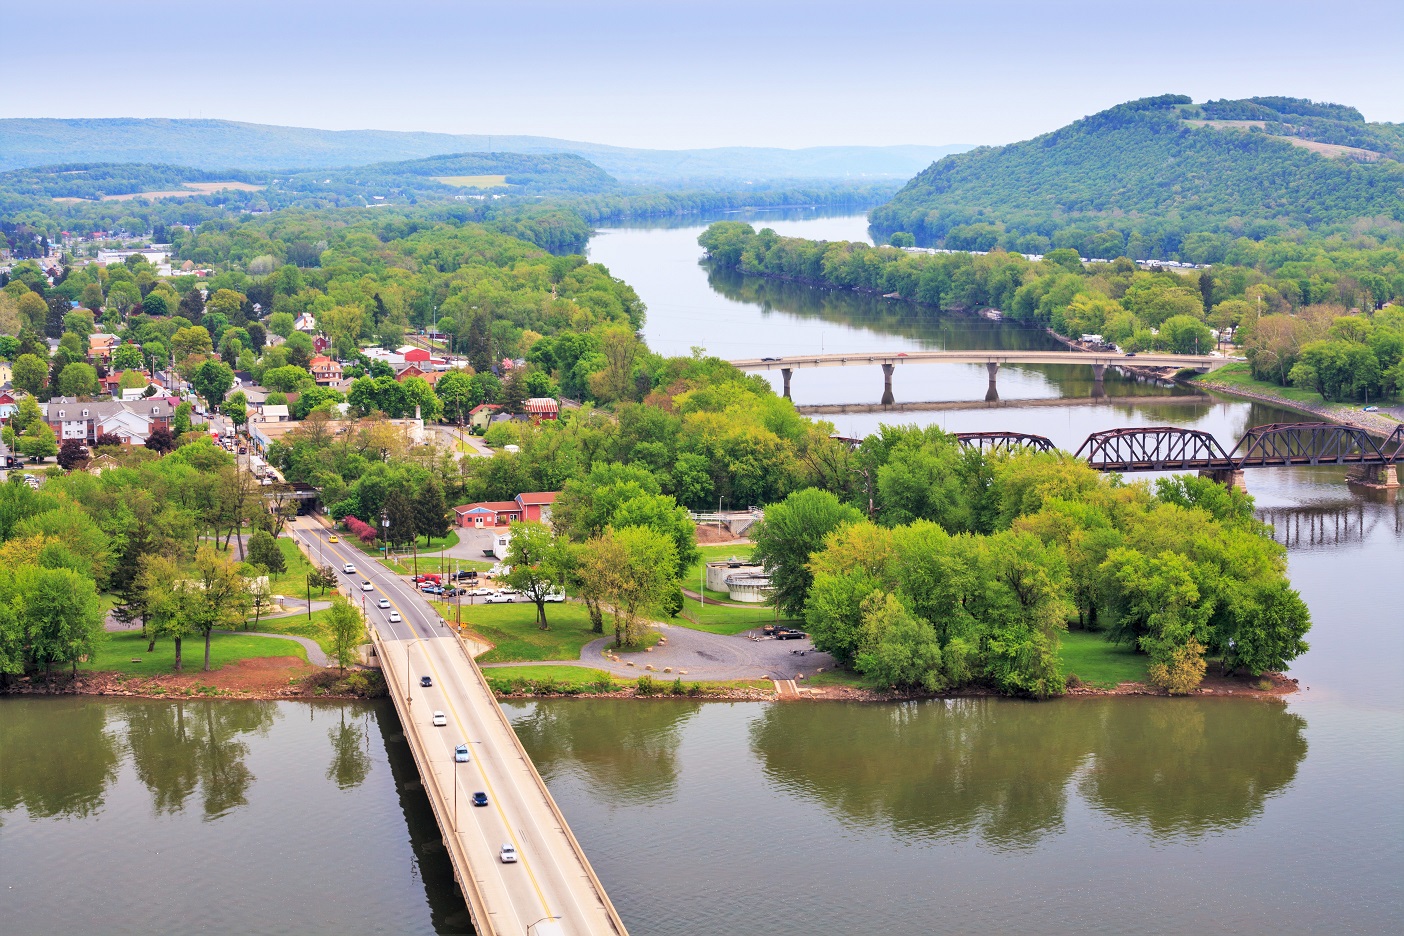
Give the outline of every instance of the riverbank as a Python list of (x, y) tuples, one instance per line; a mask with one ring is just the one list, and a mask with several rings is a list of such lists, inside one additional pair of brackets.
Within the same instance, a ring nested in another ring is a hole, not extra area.
[(242, 700), (366, 699), (385, 696), (385, 686), (378, 669), (349, 668), (344, 674), (334, 669), (317, 667), (295, 656), (251, 658), (230, 663), (208, 672), (195, 667), (185, 672), (147, 676), (114, 671), (80, 671), (76, 674), (55, 672), (48, 680), (41, 674), (13, 679), (0, 691), (0, 695), (82, 695), (139, 698), (216, 698)]
[[(1217, 392), (1278, 406), (1365, 431), (1380, 437), (1387, 437), (1399, 427), (1400, 422), (1380, 413), (1366, 413), (1358, 406), (1305, 399), (1287, 390), (1265, 382), (1253, 380), (1248, 364), (1235, 363), (1208, 374), (1199, 374), (1180, 381), (1183, 385), (1213, 390)], [(1306, 391), (1295, 391), (1300, 395)]]

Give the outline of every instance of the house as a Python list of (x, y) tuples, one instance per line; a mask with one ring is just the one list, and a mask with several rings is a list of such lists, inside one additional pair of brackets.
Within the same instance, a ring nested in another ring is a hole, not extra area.
[(398, 382), (402, 382), (412, 377), (424, 377), (426, 373), (414, 364), (407, 364), (397, 369), (394, 379)]
[(9, 392), (0, 392), (0, 423), (7, 423), (13, 415), (17, 412), (18, 406), (17, 400)]
[(518, 494), (515, 500), (521, 507), (524, 520), (537, 522), (548, 523), (551, 518), (552, 505), (558, 496), (558, 492), (534, 492)]
[(310, 334), (317, 332), (317, 325), (315, 317), (310, 312), (304, 312), (297, 317), (294, 322), (293, 328), (298, 331)]
[(559, 413), (559, 407), (557, 401), (552, 398), (529, 398), (525, 403), (525, 409), (534, 424), (542, 420), (557, 420)]
[(469, 422), (472, 428), (479, 430), (486, 430), (492, 415), (502, 409), (499, 404), (484, 403), (473, 408), (469, 414)]
[(97, 475), (108, 469), (121, 467), (121, 462), (108, 452), (104, 451), (88, 461), (87, 468), (88, 473)]
[(309, 363), (309, 370), (317, 384), (323, 386), (330, 386), (342, 379), (342, 367), (338, 362), (324, 355), (319, 355), (312, 358)]
[(330, 339), (323, 335), (319, 334), (313, 338), (313, 344), (314, 350), (317, 354), (321, 354), (325, 352), (331, 347), (331, 343)]
[(102, 434), (114, 435), (131, 444), (144, 444), (150, 432), (157, 427), (169, 428), (173, 417), (176, 401), (168, 396), (131, 401), (80, 402), (70, 398), (58, 397), (41, 406), (48, 423), (60, 442), (67, 439), (76, 439), (91, 444)]
[(0, 361), (0, 385), (11, 384), (13, 377), (11, 364), (7, 361)]
[(117, 397), (120, 389), (121, 373), (110, 373), (103, 377), (99, 378), (99, 384), (102, 392), (111, 397)]
[(89, 336), (88, 360), (91, 362), (106, 361), (110, 359), (114, 348), (119, 343), (116, 335), (97, 333)]
[(289, 418), (289, 410), (287, 405), (270, 405), (264, 404), (261, 409), (262, 422), (286, 422)]
[(406, 345), (397, 349), (397, 353), (405, 363), (427, 363), (431, 358), (431, 354), (428, 350), (414, 346)]
[(453, 508), (456, 516), (458, 525), (462, 527), (482, 528), (508, 525), (520, 521), (549, 522), (552, 508), (559, 492), (533, 492), (520, 494), (512, 501), (474, 503)]

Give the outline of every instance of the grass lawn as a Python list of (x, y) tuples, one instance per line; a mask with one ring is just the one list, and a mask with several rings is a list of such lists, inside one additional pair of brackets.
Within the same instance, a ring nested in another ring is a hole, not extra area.
[[(313, 563), (309, 561), (290, 537), (278, 537), (277, 543), (285, 561), (285, 572), (270, 575), (270, 588), (272, 594), (306, 599), (306, 575), (313, 570)], [(312, 598), (321, 597), (315, 589)], [(328, 564), (334, 564), (329, 557)]]
[[(478, 658), (482, 663), (554, 660), (577, 660), (584, 645), (601, 636), (591, 631), (588, 612), (583, 603), (566, 602), (547, 605), (547, 619), (551, 629), (543, 631), (536, 626), (536, 605), (527, 603), (463, 605), (462, 618), (466, 628), (494, 645), (494, 649)], [(657, 643), (659, 632), (649, 629), (638, 647), (622, 652), (634, 652)], [(446, 621), (455, 621), (453, 605), (435, 602), (435, 606)], [(606, 613), (604, 625), (607, 636), (613, 633), (613, 618)]]
[(799, 685), (808, 686), (829, 686), (870, 687), (871, 683), (863, 676), (850, 670), (842, 669), (830, 669), (820, 673), (805, 673), (805, 679), (798, 682)]
[[(739, 607), (711, 604), (710, 597), (707, 604), (701, 605), (695, 599), (685, 596), (683, 612), (673, 622), (693, 629), (724, 635), (733, 635), (776, 622), (776, 611), (772, 605), (754, 605)], [(787, 623), (802, 627), (803, 623), (782, 618), (779, 623)]]
[[(475, 569), (481, 572), (490, 569), (494, 563), (490, 561), (466, 560), (445, 556), (441, 564), (440, 556), (437, 551), (432, 554), (420, 553), (418, 557), (417, 566), (419, 573), (451, 573), (459, 569), (464, 570)], [(415, 563), (412, 557), (401, 556), (397, 554), (396, 560), (379, 560), (386, 568), (398, 574), (409, 575), (414, 573)]]
[(1211, 373), (1197, 376), (1193, 382), (1210, 389), (1217, 385), (1232, 389), (1239, 389), (1267, 394), (1291, 402), (1354, 411), (1359, 410), (1362, 404), (1338, 403), (1326, 400), (1315, 391), (1291, 386), (1283, 387), (1271, 382), (1253, 379), (1250, 365), (1241, 361), (1225, 366)]
[[(426, 556), (433, 555), (436, 559), (441, 548), (446, 549), (457, 545), (459, 538), (456, 531), (451, 530), (445, 538), (436, 537), (428, 545), (423, 537), (418, 540), (421, 565)], [(371, 544), (364, 544), (355, 536), (338, 530), (337, 534), (341, 543), (360, 551), (365, 555), (379, 557), (383, 556), (382, 541), (378, 539)], [(391, 551), (397, 555), (403, 553), (405, 557), (412, 556), (413, 550), (408, 544), (402, 547), (396, 546)]]
[(1106, 640), (1104, 634), (1082, 631), (1071, 631), (1061, 635), (1061, 660), (1065, 673), (1077, 675), (1084, 684), (1100, 688), (1112, 688), (1122, 682), (1147, 682), (1147, 657), (1124, 645), (1119, 645)]
[(332, 638), (329, 628), (325, 622), (330, 609), (313, 611), (310, 621), (304, 609), (302, 613), (272, 618), (264, 618), (255, 623), (251, 615), (248, 619), (249, 630), (270, 633), (286, 634), (310, 638), (316, 642), (329, 656), (333, 653)]
[[(146, 653), (147, 641), (138, 630), (127, 633), (112, 633), (99, 647), (93, 659), (80, 665), (80, 669), (107, 672), (119, 672), (135, 675), (166, 675), (174, 672), (174, 643), (168, 639), (159, 640), (153, 653)], [(294, 656), (306, 662), (306, 651), (294, 642), (281, 639), (230, 634), (214, 634), (211, 643), (211, 668), (249, 658)], [(183, 673), (199, 673), (203, 666), (203, 639), (197, 634), (182, 642)], [(132, 663), (132, 659), (140, 659), (140, 663)]]
[(617, 679), (605, 671), (584, 666), (539, 666), (523, 665), (517, 666), (484, 669), (484, 674), (490, 682), (504, 683), (510, 681), (554, 684), (580, 689), (588, 689), (606, 682), (616, 688), (632, 683), (632, 680)]

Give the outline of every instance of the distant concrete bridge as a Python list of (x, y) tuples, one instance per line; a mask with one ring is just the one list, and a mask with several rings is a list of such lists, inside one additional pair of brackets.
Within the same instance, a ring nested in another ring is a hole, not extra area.
[(988, 371), (990, 396), (996, 400), (995, 385), (1000, 365), (1012, 364), (1091, 366), (1095, 381), (1100, 383), (1108, 366), (1191, 369), (1208, 372), (1231, 363), (1230, 359), (1211, 355), (1135, 354), (1077, 351), (1069, 349), (1064, 351), (1010, 351), (996, 350), (952, 351), (917, 351), (890, 353), (839, 353), (808, 356), (768, 357), (734, 360), (729, 363), (743, 371), (752, 372), (780, 370), (782, 376), (784, 397), (790, 397), (791, 378), (794, 370), (819, 367), (879, 365), (885, 378), (882, 404), (893, 404), (892, 375), (897, 364), (984, 364)]

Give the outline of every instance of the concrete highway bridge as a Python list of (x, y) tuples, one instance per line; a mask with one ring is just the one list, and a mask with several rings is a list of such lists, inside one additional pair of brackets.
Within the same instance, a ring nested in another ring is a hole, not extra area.
[[(626, 929), (560, 811), (462, 641), (413, 586), (349, 544), (329, 542), (333, 531), (313, 518), (300, 517), (290, 525), (291, 533), (314, 562), (325, 562), (337, 569), (348, 595), (360, 596), (384, 675), (475, 928), (479, 936), (626, 935)], [(504, 843), (514, 846), (519, 861), (504, 865), (498, 856)], [(470, 799), (478, 790), (487, 793), (487, 806), (474, 807)], [(455, 760), (455, 746), (468, 745), (468, 762)], [(444, 712), (446, 725), (433, 725), (433, 712)], [(355, 566), (352, 574), (341, 571), (348, 562)]]
[(1067, 349), (1048, 351), (917, 351), (890, 353), (841, 353), (804, 356), (769, 357), (734, 360), (730, 364), (745, 372), (779, 371), (782, 375), (784, 396), (790, 397), (791, 380), (794, 370), (823, 367), (879, 365), (884, 375), (883, 404), (893, 404), (892, 377), (896, 365), (915, 364), (945, 364), (985, 365), (989, 376), (989, 395), (997, 399), (995, 389), (998, 370), (1006, 364), (1091, 366), (1096, 383), (1100, 384), (1107, 367), (1118, 366), (1130, 367), (1192, 369), (1206, 373), (1233, 362), (1228, 358), (1209, 355), (1185, 355), (1150, 353), (1128, 354)]
[[(1404, 425), (1382, 441), (1362, 429), (1330, 423), (1285, 423), (1251, 427), (1229, 452), (1208, 432), (1178, 427), (1148, 427), (1113, 429), (1090, 434), (1074, 455), (1096, 469), (1123, 473), (1136, 472), (1195, 471), (1234, 487), (1243, 487), (1243, 468), (1264, 468), (1339, 465), (1352, 467), (1352, 480), (1378, 487), (1398, 488), (1397, 465), (1404, 462)], [(960, 444), (986, 451), (1008, 451), (1025, 448), (1046, 452), (1056, 448), (1050, 439), (1033, 433), (997, 432), (955, 433)]]

